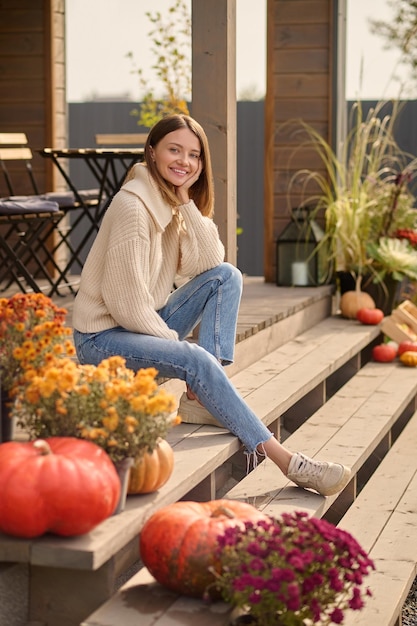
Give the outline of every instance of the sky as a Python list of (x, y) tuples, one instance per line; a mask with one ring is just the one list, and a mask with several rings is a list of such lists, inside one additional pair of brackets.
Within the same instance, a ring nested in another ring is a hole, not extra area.
[[(163, 14), (174, 0), (67, 0), (66, 7), (67, 31), (67, 100), (72, 103), (93, 98), (120, 97), (124, 99), (141, 100), (139, 82), (131, 60), (127, 56), (131, 51), (136, 66), (142, 68), (146, 77), (151, 83), (154, 79), (154, 72), (150, 69), (154, 59), (149, 51), (150, 43), (149, 32), (152, 26), (145, 13), (159, 11)], [(387, 22), (393, 13), (386, 0), (348, 0), (346, 94), (347, 99), (381, 99), (399, 96), (399, 83), (391, 77), (398, 69), (399, 52), (385, 50), (382, 37), (370, 34), (368, 18), (375, 16)], [(237, 96), (247, 92), (260, 99), (265, 92), (266, 61), (265, 56), (266, 14), (266, 0), (237, 0)], [(417, 87), (414, 94), (410, 92), (409, 97), (417, 97)], [(253, 45), (255, 32), (257, 45)], [(399, 74), (405, 78), (404, 71)]]
[[(138, 100), (140, 91), (138, 78), (132, 73), (133, 64), (126, 56), (131, 51), (136, 64), (147, 72), (150, 81), (155, 74), (149, 69), (155, 58), (149, 53), (150, 41), (148, 34), (152, 25), (145, 13), (166, 12), (167, 8), (173, 5), (173, 0), (66, 0), (67, 50), (67, 100), (71, 102), (82, 101), (90, 96), (131, 95), (132, 99)], [(266, 0), (237, 0), (237, 20), (236, 29), (238, 62), (236, 67), (238, 92), (246, 90), (256, 91), (261, 99), (265, 91), (266, 60), (265, 55), (266, 23)], [(248, 45), (249, 40), (253, 42), (253, 32), (259, 37), (260, 45)]]
[[(347, 99), (385, 99), (399, 97), (400, 89), (402, 94), (412, 98), (417, 97), (417, 87), (410, 88), (408, 83), (406, 87), (401, 87), (401, 83), (407, 82), (407, 71), (399, 65), (400, 51), (384, 49), (385, 43), (383, 37), (370, 33), (369, 18), (389, 22), (393, 15), (393, 10), (386, 0), (347, 0), (347, 46), (346, 95)], [(401, 82), (395, 79), (394, 75), (398, 76)]]

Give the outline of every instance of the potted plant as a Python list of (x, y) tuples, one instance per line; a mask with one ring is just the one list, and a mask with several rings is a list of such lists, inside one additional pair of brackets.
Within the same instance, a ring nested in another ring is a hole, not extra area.
[(417, 232), (417, 213), (414, 207), (415, 199), (410, 189), (410, 184), (417, 170), (417, 159), (401, 151), (394, 137), (393, 130), (399, 107), (395, 101), (392, 105), (392, 113), (384, 115), (384, 103), (381, 103), (364, 117), (361, 104), (357, 102), (352, 111), (351, 129), (341, 147), (339, 156), (313, 127), (300, 122), (302, 130), (308, 136), (302, 147), (311, 147), (318, 153), (323, 169), (314, 171), (305, 169), (297, 171), (291, 182), (291, 188), (301, 185), (304, 204), (314, 205), (316, 214), (324, 221), (324, 236), (318, 245), (325, 248), (328, 260), (329, 273), (351, 277), (349, 288), (365, 289), (379, 284), (386, 296), (390, 282), (395, 286), (404, 279), (417, 280), (417, 252), (408, 239), (400, 235), (401, 231)]
[(50, 359), (39, 368), (28, 368), (25, 372), (12, 409), (13, 414), (32, 439), (42, 439), (54, 437), (73, 437), (85, 439), (93, 442), (105, 450), (119, 471), (121, 477), (125, 476), (124, 488), (127, 493), (129, 474), (128, 469), (148, 453), (153, 453), (173, 425), (181, 421), (173, 412), (175, 407), (175, 397), (159, 387), (155, 379), (157, 372), (154, 368), (142, 369), (135, 373), (126, 367), (124, 358), (116, 356), (104, 360), (98, 365), (81, 365), (68, 358)]
[[(306, 512), (299, 512), (285, 513), (278, 519), (272, 517), (268, 520), (245, 522), (244, 526), (235, 526), (228, 528), (219, 536), (216, 557), (220, 562), (220, 571), (214, 571), (216, 579), (215, 585), (225, 601), (231, 603), (237, 610), (235, 623), (246, 623), (258, 626), (303, 626), (307, 624), (342, 624), (346, 609), (359, 610), (365, 605), (361, 588), (364, 579), (374, 567), (372, 560), (350, 534), (321, 519), (309, 518)], [(372, 595), (367, 588), (364, 595)]]
[(50, 358), (66, 355), (70, 356), (75, 354), (75, 349), (69, 337), (72, 333), (71, 329), (65, 325), (67, 310), (56, 306), (50, 298), (41, 293), (15, 294), (10, 298), (0, 298), (0, 385), (2, 425), (0, 441), (5, 441), (11, 438), (11, 428), (12, 422), (8, 415), (14, 388), (17, 387), (27, 367), (36, 367), (44, 363)]

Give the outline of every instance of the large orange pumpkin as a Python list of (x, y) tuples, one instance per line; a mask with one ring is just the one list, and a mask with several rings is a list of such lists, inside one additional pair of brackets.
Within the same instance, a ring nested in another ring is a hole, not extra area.
[(154, 492), (165, 484), (171, 475), (174, 467), (174, 454), (171, 446), (166, 440), (160, 439), (157, 446), (152, 453), (146, 453), (136, 461), (134, 463), (130, 470), (130, 474), (128, 488), (128, 494), (144, 494)]
[(218, 537), (229, 527), (241, 525), (246, 521), (254, 521), (268, 518), (251, 505), (234, 500), (220, 499), (207, 502), (180, 501), (162, 508), (152, 515), (145, 524), (140, 535), (140, 553), (142, 561), (157, 581), (166, 587), (178, 593), (201, 598), (208, 586), (215, 581), (209, 567), (219, 571), (220, 567), (214, 556)]
[(0, 444), (0, 531), (17, 537), (32, 538), (48, 532), (63, 536), (71, 536), (80, 535), (88, 532), (113, 513), (120, 495), (120, 482), (113, 463), (103, 449), (89, 441), (67, 437), (57, 437), (33, 442), (9, 442)]

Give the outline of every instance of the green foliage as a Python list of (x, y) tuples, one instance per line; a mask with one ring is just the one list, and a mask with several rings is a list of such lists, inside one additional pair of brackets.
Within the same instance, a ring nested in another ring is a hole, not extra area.
[(401, 64), (409, 66), (413, 78), (417, 81), (417, 2), (410, 0), (388, 0), (388, 4), (393, 8), (393, 18), (388, 22), (376, 19), (369, 20), (372, 33), (382, 36), (385, 40), (387, 48), (397, 48), (401, 53)]
[[(138, 124), (150, 128), (160, 119), (165, 116), (174, 113), (188, 114), (187, 99), (191, 99), (191, 62), (190, 58), (191, 40), (191, 17), (185, 0), (175, 0), (173, 4), (168, 11), (168, 17), (164, 19), (159, 11), (152, 13), (147, 11), (146, 15), (152, 24), (152, 28), (148, 34), (152, 42), (151, 52), (154, 56), (155, 61), (152, 67), (162, 87), (162, 93), (160, 97), (149, 86), (141, 67), (134, 70), (138, 75), (140, 84), (144, 94), (140, 108), (132, 110), (132, 115), (139, 117)], [(133, 55), (130, 51), (127, 56), (133, 60)]]
[(384, 115), (382, 110), (385, 103), (381, 103), (364, 118), (360, 101), (353, 110), (354, 114), (350, 132), (341, 147), (341, 157), (337, 156), (322, 136), (313, 128), (302, 122), (298, 122), (307, 139), (299, 148), (312, 148), (320, 158), (321, 168), (317, 170), (298, 170), (293, 177), (290, 188), (303, 190), (302, 204), (316, 207), (315, 212), (325, 217), (325, 235), (319, 245), (326, 247), (328, 253), (329, 271), (348, 271), (358, 279), (365, 274), (371, 274), (377, 282), (383, 281), (386, 275), (407, 276), (413, 279), (417, 270), (417, 257), (409, 245), (402, 244), (399, 250), (393, 241), (387, 244), (387, 239), (397, 240), (398, 229), (417, 230), (417, 213), (414, 207), (415, 199), (409, 188), (409, 183), (417, 171), (417, 159), (401, 151), (394, 138), (393, 129), (398, 113), (398, 103), (394, 102), (391, 115)]

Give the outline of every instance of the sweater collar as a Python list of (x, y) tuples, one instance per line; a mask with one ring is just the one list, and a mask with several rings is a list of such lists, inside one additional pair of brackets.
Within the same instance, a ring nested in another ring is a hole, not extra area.
[(134, 178), (123, 185), (122, 189), (138, 196), (154, 219), (159, 230), (163, 231), (171, 221), (173, 213), (171, 208), (163, 199), (155, 182), (150, 175), (146, 165), (137, 163), (134, 167)]

